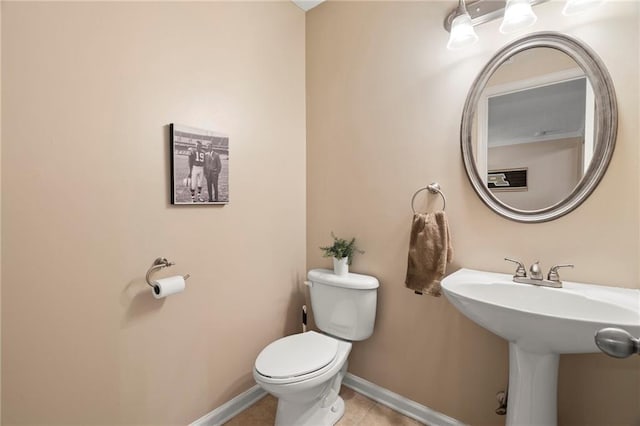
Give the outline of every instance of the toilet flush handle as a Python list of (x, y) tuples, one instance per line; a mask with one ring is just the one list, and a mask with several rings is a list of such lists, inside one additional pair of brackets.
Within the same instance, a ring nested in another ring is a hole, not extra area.
[(304, 281), (304, 285), (308, 286), (309, 288), (313, 287), (313, 283), (310, 281)]

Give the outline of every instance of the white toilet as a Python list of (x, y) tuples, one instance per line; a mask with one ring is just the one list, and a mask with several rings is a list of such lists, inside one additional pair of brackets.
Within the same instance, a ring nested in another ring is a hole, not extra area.
[(256, 359), (253, 374), (257, 383), (268, 392), (278, 398), (278, 405), (275, 425), (280, 426), (332, 426), (344, 415), (344, 401), (338, 395), (342, 381), (347, 369), (347, 359), (354, 341), (364, 340), (371, 336), (375, 322), (378, 280), (370, 276), (350, 273), (344, 276), (335, 275), (331, 270), (315, 269), (309, 271), (307, 284), (310, 288), (310, 296), (315, 323), (325, 334), (310, 331), (281, 338), (265, 347)]

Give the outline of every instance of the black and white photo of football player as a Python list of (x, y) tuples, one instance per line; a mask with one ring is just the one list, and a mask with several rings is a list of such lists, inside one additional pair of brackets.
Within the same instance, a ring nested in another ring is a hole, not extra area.
[(171, 171), (171, 204), (190, 205), (225, 204), (229, 203), (229, 136), (216, 131), (200, 129), (183, 125), (173, 124), (169, 125), (170, 133)]
[(202, 184), (204, 176), (204, 170), (205, 152), (202, 147), (202, 143), (199, 139), (196, 143), (196, 148), (191, 150), (189, 157), (189, 176), (191, 183), (191, 196), (192, 202), (196, 202), (196, 188), (197, 190), (197, 202), (204, 202), (202, 195)]

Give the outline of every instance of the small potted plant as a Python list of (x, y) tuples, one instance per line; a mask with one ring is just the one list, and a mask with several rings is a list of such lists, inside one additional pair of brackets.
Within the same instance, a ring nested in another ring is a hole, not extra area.
[(355, 238), (353, 238), (349, 241), (335, 236), (333, 232), (331, 234), (334, 240), (333, 245), (319, 248), (323, 251), (323, 257), (333, 257), (334, 274), (343, 276), (348, 274), (348, 265), (352, 264), (353, 255), (357, 252), (363, 254), (364, 252), (356, 247)]

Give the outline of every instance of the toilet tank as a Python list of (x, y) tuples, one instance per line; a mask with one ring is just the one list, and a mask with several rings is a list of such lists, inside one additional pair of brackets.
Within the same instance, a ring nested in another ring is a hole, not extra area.
[(347, 340), (356, 341), (367, 339), (373, 332), (376, 312), (378, 281), (375, 277), (365, 275), (350, 273), (344, 276), (340, 276), (327, 269), (314, 269), (308, 272), (308, 283), (310, 287), (310, 296), (314, 319), (318, 328), (330, 335)]

